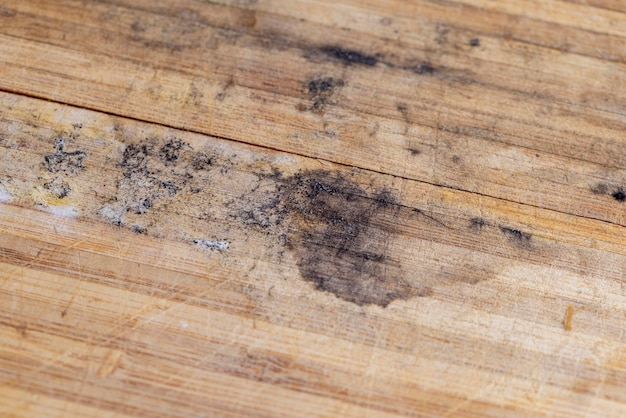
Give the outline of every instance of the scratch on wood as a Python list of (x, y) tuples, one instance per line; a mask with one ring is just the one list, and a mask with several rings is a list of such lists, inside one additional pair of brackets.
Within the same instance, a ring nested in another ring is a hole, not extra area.
[(118, 350), (109, 350), (103, 357), (100, 367), (97, 372), (97, 375), (102, 378), (106, 377), (110, 375), (115, 372), (119, 366), (120, 362), (121, 362), (122, 352)]

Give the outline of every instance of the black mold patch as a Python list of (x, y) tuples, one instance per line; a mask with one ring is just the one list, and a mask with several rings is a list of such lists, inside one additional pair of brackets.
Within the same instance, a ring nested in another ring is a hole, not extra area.
[(408, 148), (407, 150), (409, 151), (412, 156), (417, 156), (421, 154), (421, 150), (414, 148)]
[(215, 163), (215, 158), (204, 153), (199, 153), (194, 156), (192, 163), (192, 168), (196, 170), (204, 170), (208, 171)]
[(53, 154), (45, 156), (45, 164), (49, 173), (57, 173), (61, 171), (71, 174), (75, 174), (84, 168), (83, 162), (86, 156), (85, 152), (80, 150), (72, 151), (71, 152), (65, 151), (65, 144), (66, 138), (62, 137), (55, 141), (56, 152)]
[(190, 161), (191, 146), (185, 142), (175, 139), (147, 138), (139, 143), (126, 145), (122, 152), (118, 165), (122, 170), (122, 175), (117, 184), (117, 195), (115, 199), (102, 206), (99, 211), (100, 216), (117, 225), (127, 227), (135, 232), (146, 233), (146, 226), (141, 226), (142, 231), (137, 230), (137, 225), (145, 225), (145, 217), (154, 207), (165, 199), (174, 197), (185, 188), (189, 193), (199, 188), (191, 184), (194, 178), (190, 166), (196, 165), (194, 161)]
[(275, 243), (278, 254), (286, 248), (294, 256), (302, 278), (318, 290), (331, 293), (341, 299), (361, 306), (371, 304), (385, 307), (392, 301), (431, 294), (429, 282), (416, 278), (414, 273), (405, 271), (401, 262), (394, 257), (393, 241), (401, 234), (398, 217), (408, 220), (414, 219), (411, 209), (400, 204), (392, 191), (385, 189), (365, 190), (339, 171), (309, 170), (287, 177), (275, 170), (270, 173), (259, 174), (259, 183), (252, 191), (236, 199), (227, 206), (237, 220), (257, 231), (268, 235), (270, 243)]
[(470, 219), (470, 229), (477, 230), (482, 230), (482, 229), (487, 223), (484, 219), (477, 217)]
[(124, 150), (120, 166), (129, 169), (126, 173), (127, 176), (130, 172), (130, 171), (137, 168), (143, 164), (150, 153), (148, 145), (144, 144), (129, 144)]
[(132, 231), (138, 234), (146, 234), (147, 230), (147, 229), (145, 226), (136, 224), (132, 224), (134, 225), (131, 225), (131, 231)]
[(626, 194), (624, 190), (620, 188), (611, 194), (611, 195), (615, 200), (619, 202), (622, 202), (626, 201)]
[(176, 139), (169, 139), (159, 150), (159, 156), (166, 165), (174, 163), (179, 160), (180, 153), (182, 149), (185, 144), (183, 141)]
[(531, 238), (531, 234), (525, 233), (517, 229), (506, 227), (501, 226), (500, 229), (502, 233), (508, 237), (511, 241), (515, 242), (520, 245), (526, 246), (526, 245), (530, 244)]
[(308, 171), (284, 180), (281, 187), (284, 191), (282, 199), (282, 208), (291, 226), (287, 234), (287, 244), (296, 256), (302, 277), (313, 284), (317, 290), (330, 292), (342, 299), (359, 305), (374, 304), (384, 307), (396, 299), (405, 299), (428, 292), (423, 289), (419, 289), (406, 280), (399, 262), (395, 260), (389, 247), (393, 236), (397, 233), (394, 220), (400, 210), (405, 210), (398, 205), (392, 193), (386, 190), (368, 193), (354, 183), (336, 173), (324, 171)]
[(597, 183), (597, 184), (591, 187), (590, 189), (593, 194), (600, 195), (605, 194), (609, 191), (609, 186), (603, 183)]
[(436, 71), (435, 67), (429, 62), (423, 62), (414, 66), (406, 67), (406, 69), (411, 71), (417, 74), (422, 75), (424, 74), (429, 75), (434, 74)]
[(347, 65), (354, 65), (352, 64), (367, 66), (375, 66), (378, 62), (378, 57), (362, 53), (358, 51), (349, 49), (345, 49), (338, 46), (324, 46), (320, 48), (320, 52), (329, 57), (339, 61)]
[(311, 102), (311, 106), (299, 106), (298, 109), (303, 111), (305, 110), (312, 111), (315, 113), (323, 113), (324, 110), (327, 104), (333, 104), (334, 102), (332, 98), (336, 88), (345, 85), (343, 80), (330, 77), (320, 77), (311, 79), (306, 85), (306, 92), (308, 97)]
[(43, 187), (48, 190), (56, 197), (59, 199), (62, 199), (68, 196), (72, 189), (69, 184), (60, 178), (56, 178), (48, 183), (43, 183)]
[(469, 41), (470, 46), (475, 47), (480, 46), (480, 40), (477, 38), (474, 38)]

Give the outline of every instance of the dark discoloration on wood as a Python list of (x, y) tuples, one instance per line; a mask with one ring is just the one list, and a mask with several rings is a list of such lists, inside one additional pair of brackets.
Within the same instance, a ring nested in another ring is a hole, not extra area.
[(45, 162), (48, 172), (53, 173), (61, 172), (74, 174), (84, 168), (83, 162), (87, 154), (83, 150), (66, 151), (65, 148), (67, 138), (61, 137), (56, 140), (54, 145), (56, 149), (55, 153), (45, 156)]
[(305, 88), (307, 96), (310, 102), (310, 105), (301, 104), (297, 108), (302, 111), (311, 111), (318, 114), (323, 114), (327, 105), (335, 103), (333, 97), (337, 88), (344, 86), (344, 80), (333, 77), (327, 76), (320, 77), (314, 77), (307, 82)]
[(393, 195), (387, 190), (369, 193), (339, 174), (325, 171), (314, 171), (301, 173), (284, 181), (284, 204), (290, 217), (289, 221), (295, 228), (289, 230), (287, 244), (297, 257), (299, 269), (304, 279), (313, 283), (316, 289), (332, 293), (340, 298), (358, 305), (373, 304), (384, 306), (397, 299), (406, 299), (424, 292), (407, 278), (401, 263), (394, 259), (394, 255), (390, 249), (390, 243), (398, 231), (394, 219), (403, 209), (397, 204)]
[(342, 47), (338, 45), (327, 45), (320, 48), (320, 52), (326, 56), (347, 65), (360, 65), (372, 67), (376, 65), (379, 60), (378, 56), (368, 54), (355, 50)]
[(500, 231), (508, 238), (513, 242), (521, 246), (526, 246), (530, 245), (532, 235), (528, 233), (522, 232), (521, 230), (509, 227), (501, 226)]
[(623, 202), (626, 201), (626, 193), (624, 189), (620, 188), (618, 188), (618, 189), (611, 194), (611, 195), (615, 200), (619, 202)]
[(44, 188), (52, 193), (52, 195), (59, 199), (62, 199), (68, 196), (72, 189), (69, 184), (60, 177), (57, 177), (52, 180), (48, 182), (43, 184)]
[(600, 195), (608, 195), (618, 202), (626, 202), (626, 189), (621, 186), (610, 185), (605, 183), (598, 183), (593, 186), (589, 188), (593, 194)]

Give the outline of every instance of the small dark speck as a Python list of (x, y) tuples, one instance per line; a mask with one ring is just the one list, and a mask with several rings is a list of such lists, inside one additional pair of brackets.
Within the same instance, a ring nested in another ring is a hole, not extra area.
[(452, 160), (455, 164), (459, 164), (461, 161), (460, 157), (456, 155), (455, 154), (452, 158)]
[(470, 46), (475, 47), (480, 46), (480, 40), (478, 38), (474, 38), (470, 40)]
[(620, 202), (622, 202), (626, 201), (626, 194), (624, 190), (623, 189), (619, 189), (610, 195), (616, 200)]
[(412, 156), (417, 156), (421, 154), (421, 151), (418, 149), (411, 148), (407, 150), (411, 153)]
[(512, 240), (516, 241), (521, 244), (530, 243), (531, 235), (523, 232), (517, 229), (506, 227), (500, 227), (501, 232), (507, 236)]
[(482, 227), (486, 225), (486, 221), (484, 219), (476, 217), (477, 218), (472, 218), (470, 221), (470, 228), (475, 229), (482, 229)]

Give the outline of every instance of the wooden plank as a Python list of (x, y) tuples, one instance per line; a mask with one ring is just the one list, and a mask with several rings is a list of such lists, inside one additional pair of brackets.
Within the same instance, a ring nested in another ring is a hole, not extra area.
[(251, 1), (231, 0), (6, 0), (0, 6), (0, 307), (0, 416), (108, 417), (297, 416), (621, 417), (626, 415), (626, 83), (626, 11), (622, 1), (346, 0)]
[[(624, 211), (619, 199), (625, 186), (624, 158), (625, 67), (623, 60), (623, 14), (607, 10), (597, 17), (608, 21), (605, 34), (583, 31), (594, 45), (607, 45), (612, 49), (601, 56), (568, 51), (555, 43), (558, 52), (498, 34), (482, 37), (479, 49), (468, 44), (471, 29), (451, 25), (442, 36), (439, 19), (458, 15), (431, 3), (421, 5), (431, 23), (425, 26), (419, 10), (392, 6), (408, 15), (401, 29), (368, 23), (381, 10), (374, 5), (347, 2), (336, 15), (370, 16), (350, 23), (346, 31), (322, 20), (331, 6), (323, 3), (310, 14), (305, 3), (291, 7), (286, 18), (277, 3), (261, 3), (256, 11), (195, 1), (161, 2), (100, 2), (85, 10), (82, 2), (65, 0), (62, 9), (50, 2), (13, 2), (3, 19), (2, 58), (2, 88), (47, 98), (322, 159), (558, 211), (624, 225)], [(587, 9), (571, 4), (548, 25), (560, 24)], [(390, 37), (389, 30), (399, 30), (397, 40)]]
[(0, 96), (0, 256), (0, 305), (8, 307), (0, 313), (2, 383), (11, 387), (0, 396), (6, 414), (34, 413), (48, 404), (59, 417), (77, 413), (137, 416), (190, 416), (201, 414), (224, 416), (517, 416), (540, 415), (582, 416), (589, 411), (617, 417), (625, 413), (626, 343), (624, 339), (626, 251), (622, 226), (267, 149), (2, 92)]

